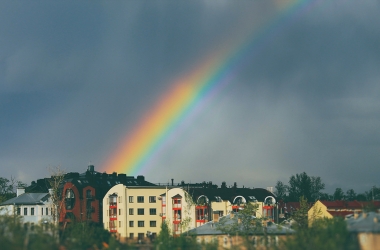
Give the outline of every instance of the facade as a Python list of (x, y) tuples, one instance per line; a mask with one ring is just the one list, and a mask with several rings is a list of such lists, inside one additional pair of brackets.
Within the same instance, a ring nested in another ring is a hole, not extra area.
[(0, 204), (0, 214), (12, 216), (16, 215), (21, 217), (22, 223), (31, 225), (43, 223), (52, 222), (51, 212), (52, 210), (52, 205), (49, 193), (25, 193), (23, 188), (19, 188), (17, 191), (17, 196), (4, 202)]
[(154, 239), (160, 231), (162, 222), (160, 215), (161, 203), (159, 199), (161, 194), (165, 191), (166, 187), (162, 186), (127, 186), (122, 184), (118, 184), (111, 188), (106, 194), (103, 199), (103, 220), (104, 228), (117, 236), (121, 241), (134, 241), (145, 242)]
[(204, 183), (198, 186), (188, 187), (185, 185), (178, 187), (173, 187), (167, 190), (161, 197), (161, 208), (162, 220), (167, 222), (169, 227), (173, 231), (174, 235), (178, 235), (185, 231), (201, 226), (210, 221), (215, 220), (232, 212), (237, 212), (243, 208), (243, 204), (250, 202), (258, 205), (258, 210), (255, 216), (259, 218), (263, 217), (268, 218), (274, 221), (276, 217), (276, 213), (275, 198), (274, 194), (265, 189), (259, 188), (252, 189), (248, 188), (238, 188), (235, 182), (234, 187), (227, 187), (225, 183), (219, 188), (211, 183)]
[[(155, 186), (155, 185), (145, 180), (144, 176), (137, 176), (137, 178), (123, 174), (111, 173), (113, 174), (102, 173), (95, 171), (94, 166), (89, 165), (87, 171), (81, 174), (76, 172), (68, 173), (64, 175), (63, 180), (59, 188), (61, 198), (59, 204), (57, 204), (59, 211), (59, 221), (62, 226), (65, 227), (72, 222), (85, 222), (103, 223), (103, 204), (102, 202), (105, 195), (112, 187), (119, 184), (123, 184), (131, 186)], [(50, 178), (46, 178), (44, 179), (40, 179), (33, 183), (27, 188), (27, 192), (44, 192), (51, 187), (50, 184)]]

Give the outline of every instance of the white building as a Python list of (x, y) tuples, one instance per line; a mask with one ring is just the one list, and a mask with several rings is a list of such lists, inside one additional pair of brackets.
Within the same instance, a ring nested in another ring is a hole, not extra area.
[(51, 222), (52, 219), (51, 214), (51, 209), (52, 205), (49, 193), (25, 193), (25, 189), (19, 188), (17, 191), (17, 197), (12, 198), (0, 204), (0, 215), (7, 215), (11, 216), (16, 215), (20, 216), (22, 220), (22, 223), (30, 223), (31, 225), (36, 224), (47, 222)]

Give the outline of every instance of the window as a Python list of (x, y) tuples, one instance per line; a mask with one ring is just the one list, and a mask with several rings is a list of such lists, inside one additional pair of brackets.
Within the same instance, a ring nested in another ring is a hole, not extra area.
[(46, 215), (48, 215), (48, 208), (46, 208)]
[(145, 209), (141, 208), (136, 209), (138, 210), (138, 215), (144, 215), (144, 210)]
[(17, 208), (17, 215), (21, 215), (21, 208)]
[(149, 196), (149, 202), (152, 203), (156, 203), (156, 196)]
[(134, 227), (134, 221), (129, 221), (129, 227)]
[(120, 220), (119, 223), (119, 228), (121, 228), (121, 224), (122, 225)]
[(156, 215), (156, 209), (154, 208), (150, 208), (150, 215)]
[(143, 240), (144, 238), (144, 233), (138, 233), (138, 240)]
[(41, 215), (43, 215), (43, 208), (41, 208)]
[(129, 203), (133, 203), (134, 201), (133, 197), (134, 198), (133, 196), (129, 196)]
[(134, 209), (133, 208), (129, 208), (129, 215), (133, 215), (134, 213)]
[(122, 203), (122, 196), (117, 197), (119, 198), (119, 203)]
[(24, 215), (27, 215), (27, 208), (24, 208)]
[(138, 227), (144, 227), (144, 221), (138, 221)]
[(133, 239), (134, 237), (134, 233), (130, 233), (129, 236), (130, 239)]
[(137, 202), (140, 203), (144, 203), (144, 196), (138, 196), (137, 198)]
[(31, 215), (34, 215), (34, 210), (36, 209), (32, 208), (31, 209)]
[(121, 215), (121, 209), (119, 209), (119, 215)]
[(156, 221), (150, 221), (150, 227), (156, 227)]
[(75, 205), (75, 197), (74, 193), (72, 189), (67, 189), (65, 195), (65, 204), (66, 210), (72, 210)]

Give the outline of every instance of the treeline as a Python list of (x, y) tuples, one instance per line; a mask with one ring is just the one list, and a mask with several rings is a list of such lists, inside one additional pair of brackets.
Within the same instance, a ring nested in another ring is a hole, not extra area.
[(293, 175), (289, 178), (288, 184), (285, 184), (281, 181), (277, 181), (275, 188), (274, 194), (277, 196), (278, 200), (282, 200), (286, 202), (298, 202), (301, 196), (306, 198), (309, 202), (314, 202), (318, 200), (327, 200), (329, 201), (338, 200), (355, 201), (353, 200), (362, 201), (369, 201), (373, 200), (380, 199), (380, 188), (374, 186), (369, 190), (363, 193), (357, 193), (352, 189), (348, 189), (345, 193), (341, 188), (337, 188), (333, 194), (329, 194), (325, 192), (321, 192), (325, 189), (325, 185), (322, 181), (320, 177), (310, 176), (304, 172), (299, 174)]

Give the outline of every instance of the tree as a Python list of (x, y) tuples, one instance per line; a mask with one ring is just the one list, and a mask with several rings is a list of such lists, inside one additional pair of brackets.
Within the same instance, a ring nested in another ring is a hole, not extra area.
[(62, 192), (61, 187), (64, 181), (65, 173), (64, 169), (63, 171), (60, 166), (55, 166), (57, 167), (50, 167), (49, 170), (51, 177), (49, 180), (50, 189), (51, 189), (50, 193), (51, 205), (51, 211), (52, 221), (57, 225), (58, 225), (60, 217), (60, 212), (62, 208), (64, 200), (61, 193)]
[(281, 181), (277, 181), (276, 185), (275, 186), (275, 190), (274, 194), (276, 195), (278, 200), (284, 200), (286, 198), (286, 194), (288, 189), (288, 186), (286, 185)]
[(336, 189), (333, 195), (335, 201), (336, 200), (344, 200), (345, 198), (345, 196), (343, 190), (340, 188), (336, 188)]
[(19, 187), (24, 187), (27, 185), (26, 184), (20, 181), (17, 181), (12, 175), (10, 180), (6, 178), (0, 177), (0, 203), (1, 203), (16, 196), (16, 188)]
[(289, 191), (289, 200), (292, 201), (298, 201), (302, 195), (303, 196), (308, 200), (311, 201), (315, 201), (319, 198), (321, 194), (321, 190), (325, 189), (325, 185), (322, 181), (320, 177), (318, 177), (308, 176), (304, 171), (303, 173), (294, 175), (291, 176), (289, 180), (288, 193)]
[(355, 249), (359, 249), (357, 238), (352, 236), (347, 230), (347, 226), (343, 218), (335, 217), (331, 219), (325, 218), (319, 219), (314, 222), (311, 227), (307, 228), (307, 227), (302, 230), (296, 230), (295, 236), (286, 238), (283, 243), (284, 249), (295, 250), (311, 249), (309, 250), (326, 249), (348, 250)]
[(357, 195), (353, 189), (350, 189), (346, 191), (346, 199), (349, 201), (354, 201), (356, 199)]
[(303, 196), (301, 196), (299, 201), (300, 203), (300, 208), (294, 212), (291, 218), (296, 222), (296, 226), (298, 230), (303, 230), (307, 228), (308, 226), (308, 217), (309, 205), (306, 198)]

